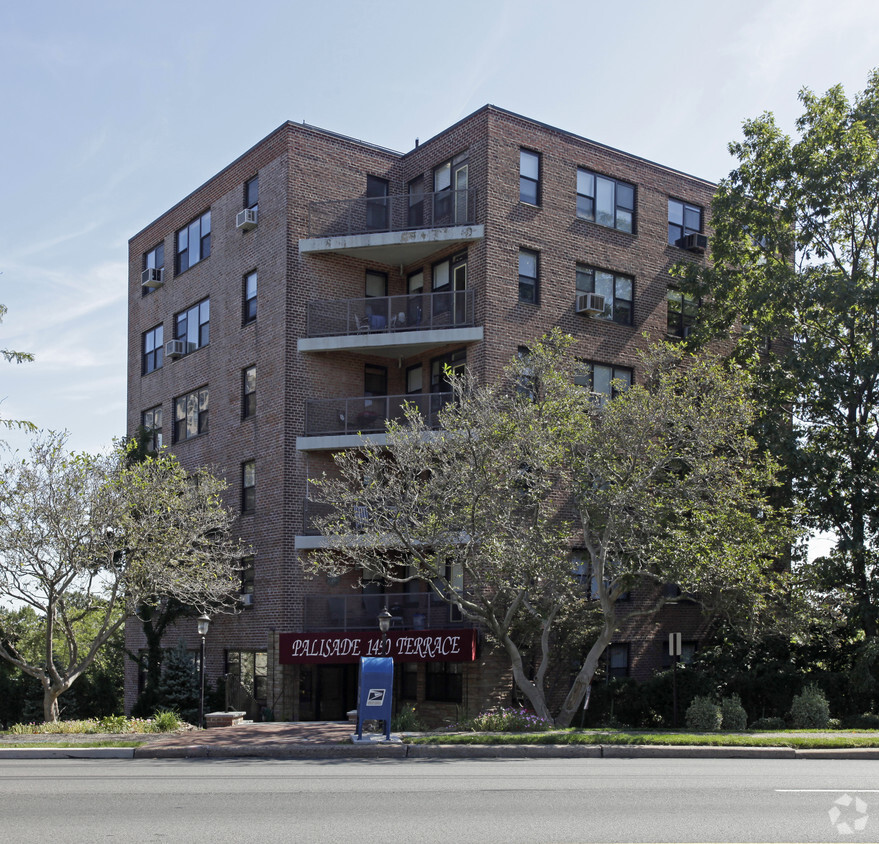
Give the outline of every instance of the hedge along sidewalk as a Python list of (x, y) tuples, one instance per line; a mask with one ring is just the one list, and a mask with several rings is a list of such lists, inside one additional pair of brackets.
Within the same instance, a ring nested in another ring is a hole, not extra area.
[(750, 747), (815, 749), (879, 748), (879, 731), (854, 731), (836, 732), (802, 731), (735, 733), (715, 733), (563, 730), (529, 733), (451, 733), (403, 736), (403, 741), (413, 745), (516, 745), (523, 746), (546, 745), (597, 745), (719, 747)]

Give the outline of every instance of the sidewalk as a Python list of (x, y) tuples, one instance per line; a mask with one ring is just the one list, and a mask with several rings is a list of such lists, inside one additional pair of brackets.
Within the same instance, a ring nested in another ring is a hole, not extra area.
[[(29, 748), (4, 748), (0, 741), (0, 760), (12, 758), (116, 758), (125, 759), (214, 758), (336, 759), (343, 758), (391, 759), (534, 758), (638, 758), (879, 759), (879, 748), (811, 749), (755, 747), (589, 745), (409, 745), (398, 742), (386, 743), (382, 734), (370, 736), (370, 741), (357, 744), (351, 742), (355, 725), (345, 722), (271, 722), (175, 733), (128, 736), (80, 736), (78, 740), (122, 739), (143, 740), (144, 744), (137, 748), (52, 747), (53, 741), (69, 741), (72, 736), (40, 736), (39, 743), (45, 746)], [(21, 735), (17, 740), (28, 741), (37, 737)]]

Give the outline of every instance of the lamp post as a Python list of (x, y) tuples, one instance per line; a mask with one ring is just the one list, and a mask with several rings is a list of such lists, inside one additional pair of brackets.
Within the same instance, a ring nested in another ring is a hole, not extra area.
[(391, 614), (388, 610), (386, 605), (378, 615), (378, 622), (380, 631), (382, 635), (381, 642), (381, 654), (383, 657), (387, 655), (387, 647), (386, 649), (387, 636), (393, 616)]
[(199, 695), (198, 728), (204, 727), (204, 688), (205, 666), (205, 640), (210, 624), (210, 619), (205, 612), (197, 619), (197, 628), (200, 638), (199, 687)]

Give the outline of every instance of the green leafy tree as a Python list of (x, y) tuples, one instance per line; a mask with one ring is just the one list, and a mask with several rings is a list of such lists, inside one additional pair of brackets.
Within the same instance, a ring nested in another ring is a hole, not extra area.
[(194, 724), (196, 719), (199, 700), (198, 678), (195, 655), (186, 648), (185, 642), (180, 641), (177, 647), (167, 653), (158, 692), (158, 703), (161, 708), (176, 712), (184, 720)]
[(0, 473), (0, 598), (33, 608), (43, 623), (39, 655), (29, 657), (9, 632), (0, 629), (0, 656), (42, 684), (44, 720), (58, 720), (58, 700), (96, 659), (102, 648), (142, 606), (168, 596), (194, 608), (211, 607), (214, 612), (234, 609), (242, 548), (230, 537), (234, 515), (221, 504), (224, 484), (205, 470), (190, 475), (171, 457), (128, 463), (125, 445), (100, 455), (67, 453), (63, 435), (47, 434), (34, 438), (27, 458), (12, 457)]
[(785, 465), (791, 489), (802, 505), (804, 524), (814, 530), (832, 532), (837, 538), (832, 552), (802, 572), (817, 600), (846, 607), (854, 624), (869, 641), (879, 634), (879, 581), (876, 568), (879, 543), (879, 147), (879, 71), (873, 71), (865, 90), (849, 100), (839, 85), (820, 97), (806, 88), (799, 93), (803, 108), (793, 139), (783, 132), (770, 112), (743, 124), (743, 139), (729, 146), (737, 166), (720, 185), (713, 206), (712, 267), (701, 272), (691, 266), (686, 273), (691, 290), (705, 294), (702, 340), (731, 333), (737, 338), (735, 354), (756, 373), (765, 401), (762, 431)]
[[(512, 363), (500, 383), (478, 387), (469, 377), (450, 377), (454, 399), (442, 410), (435, 433), (413, 409), (404, 425), (388, 424), (387, 447), (368, 446), (336, 455), (339, 477), (320, 480), (321, 497), (335, 512), (318, 523), (323, 533), (334, 539), (329, 548), (309, 556), (314, 567), (336, 573), (362, 568), (396, 583), (419, 579), (486, 631), (508, 654), (515, 683), (540, 717), (568, 726), (621, 619), (617, 604), (625, 592), (640, 584), (675, 582), (719, 611), (755, 610), (771, 579), (767, 566), (784, 543), (784, 523), (765, 499), (764, 490), (772, 486), (772, 467), (757, 454), (748, 430), (753, 414), (746, 377), (709, 356), (684, 362), (679, 350), (660, 345), (645, 360), (645, 381), (601, 405), (575, 383), (578, 364), (571, 352), (572, 339), (555, 332)], [(589, 629), (581, 666), (561, 708), (554, 718), (547, 704), (547, 677), (555, 652), (557, 622), (563, 617), (570, 626), (570, 611), (580, 612), (584, 629)], [(597, 601), (588, 601), (572, 575), (571, 545), (585, 547)], [(665, 600), (658, 589), (655, 603), (643, 612), (655, 612)], [(523, 655), (533, 653), (533, 666)]]

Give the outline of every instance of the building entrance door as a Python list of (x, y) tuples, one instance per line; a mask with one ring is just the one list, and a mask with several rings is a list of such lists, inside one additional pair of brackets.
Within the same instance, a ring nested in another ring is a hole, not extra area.
[(334, 664), (328, 665), (316, 666), (315, 719), (323, 721), (343, 721), (347, 719), (347, 711), (356, 708), (357, 678), (357, 664)]

